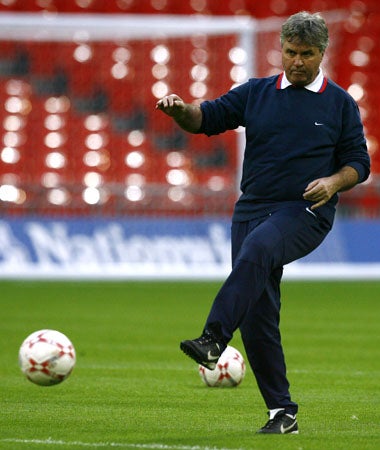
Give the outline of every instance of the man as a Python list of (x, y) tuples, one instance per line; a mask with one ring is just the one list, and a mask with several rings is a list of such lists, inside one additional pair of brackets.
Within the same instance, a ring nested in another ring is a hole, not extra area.
[(291, 399), (279, 328), (280, 288), (283, 266), (308, 254), (322, 242), (332, 227), (339, 191), (347, 190), (368, 178), (370, 165), (362, 124), (356, 103), (343, 89), (325, 77), (320, 67), (328, 42), (328, 29), (321, 15), (301, 12), (292, 16), (282, 25), (281, 37), (283, 72), (279, 75), (258, 79), (251, 79), (217, 99), (203, 102), (200, 106), (185, 103), (179, 96), (172, 94), (158, 101), (156, 107), (174, 119), (180, 127), (192, 133), (203, 133), (213, 135), (242, 126), (246, 128), (246, 144), (241, 185), (242, 193), (235, 206), (231, 230), (232, 252), (232, 271), (216, 296), (200, 338), (181, 341), (181, 349), (197, 362), (212, 370), (235, 332), (239, 327), (248, 359), (269, 412), (269, 421), (257, 432), (268, 434), (298, 433), (297, 415), (298, 405)]

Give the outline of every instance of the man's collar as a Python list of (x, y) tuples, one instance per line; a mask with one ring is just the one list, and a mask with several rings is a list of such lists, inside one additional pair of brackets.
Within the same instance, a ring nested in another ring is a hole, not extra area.
[[(304, 88), (316, 93), (321, 93), (325, 90), (327, 83), (327, 79), (323, 74), (322, 70), (320, 69), (318, 74), (316, 78), (309, 84), (305, 86), (304, 87)], [(278, 80), (276, 85), (277, 89), (285, 89), (290, 86), (292, 86), (292, 85), (287, 78), (285, 72), (282, 72), (279, 76)]]

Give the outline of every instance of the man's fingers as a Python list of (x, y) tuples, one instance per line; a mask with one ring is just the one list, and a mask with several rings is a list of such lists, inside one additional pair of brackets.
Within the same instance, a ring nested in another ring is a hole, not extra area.
[(170, 108), (178, 105), (183, 102), (181, 98), (174, 94), (173, 94), (166, 96), (159, 100), (156, 104), (156, 108), (161, 109)]
[(313, 180), (315, 181), (310, 182), (305, 189), (305, 193), (310, 191), (315, 188), (318, 184), (318, 180)]
[(324, 201), (320, 201), (320, 202), (314, 204), (310, 206), (310, 210), (314, 210), (323, 205), (327, 202)]
[(167, 108), (170, 105), (168, 97), (165, 97), (161, 99), (156, 103), (156, 108), (161, 109)]

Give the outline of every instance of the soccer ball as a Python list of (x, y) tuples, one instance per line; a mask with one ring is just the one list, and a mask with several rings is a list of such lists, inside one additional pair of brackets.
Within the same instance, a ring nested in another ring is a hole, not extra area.
[(245, 375), (246, 367), (244, 359), (240, 352), (232, 346), (227, 346), (227, 347), (219, 359), (215, 369), (214, 370), (210, 370), (200, 365), (198, 369), (201, 378), (206, 385), (210, 387), (234, 387), (239, 385), (242, 381)]
[(27, 337), (22, 344), (19, 351), (19, 364), (22, 371), (29, 380), (34, 383), (41, 386), (52, 386), (60, 383), (68, 377), (73, 370), (76, 360), (76, 355), (74, 347), (70, 340), (63, 334), (58, 331), (45, 329), (34, 332)]

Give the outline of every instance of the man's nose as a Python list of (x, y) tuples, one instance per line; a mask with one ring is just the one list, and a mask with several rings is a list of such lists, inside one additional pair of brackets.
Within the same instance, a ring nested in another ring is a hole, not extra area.
[(303, 61), (301, 57), (299, 56), (295, 56), (294, 61), (294, 65), (297, 66), (301, 66), (303, 65)]

